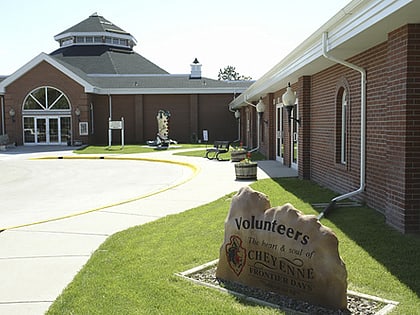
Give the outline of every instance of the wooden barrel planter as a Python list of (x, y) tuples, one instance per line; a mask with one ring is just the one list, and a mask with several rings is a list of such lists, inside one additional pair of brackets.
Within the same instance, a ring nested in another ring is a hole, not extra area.
[(249, 163), (236, 163), (235, 166), (235, 171), (236, 179), (239, 180), (256, 180), (257, 178), (257, 164), (256, 162), (253, 162)]
[(247, 154), (247, 151), (243, 150), (232, 150), (231, 153), (231, 161), (234, 162), (239, 162), (245, 159)]

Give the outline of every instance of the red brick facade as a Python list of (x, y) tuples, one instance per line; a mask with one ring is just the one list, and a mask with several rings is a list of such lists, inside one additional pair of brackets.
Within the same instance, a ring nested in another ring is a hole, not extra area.
[[(388, 40), (347, 60), (366, 70), (367, 77), (366, 114), (366, 182), (365, 191), (356, 197), (384, 214), (389, 225), (404, 233), (420, 233), (420, 227), (420, 25), (405, 25), (388, 34)], [(360, 170), (361, 82), (360, 73), (342, 65), (337, 64), (310, 76), (301, 76), (297, 82), (291, 82), (293, 90), (297, 92), (300, 124), (298, 135), (298, 172), (300, 178), (312, 180), (339, 193), (347, 193), (358, 189), (360, 184)], [(276, 137), (275, 120), (275, 102), (286, 91), (283, 89), (266, 95), (264, 102), (269, 107), (264, 114), (262, 152), (271, 159), (275, 158)], [(341, 98), (344, 90), (347, 94), (347, 121), (346, 163), (341, 163)], [(284, 132), (284, 165), (291, 165), (289, 128), (286, 122)], [(282, 119), (288, 119), (285, 112)]]
[[(79, 140), (84, 143), (104, 145), (108, 143), (108, 132), (109, 108), (112, 107), (112, 120), (119, 120), (124, 116), (125, 126), (125, 144), (144, 144), (147, 140), (156, 140), (157, 128), (157, 122), (156, 117), (158, 110), (163, 109), (171, 112), (169, 137), (181, 143), (188, 143), (202, 139), (202, 130), (208, 130), (209, 142), (216, 140), (235, 140), (238, 136), (237, 123), (233, 114), (228, 111), (227, 105), (233, 98), (233, 94), (165, 94), (157, 95), (153, 94), (115, 95), (103, 95), (86, 93), (83, 87), (47, 62), (41, 62), (12, 83), (7, 87), (4, 99), (5, 114), (9, 112), (10, 108), (14, 108), (16, 115), (14, 121), (5, 118), (5, 129), (11, 141), (23, 145), (22, 107), (25, 97), (34, 89), (44, 86), (51, 86), (63, 92), (69, 99), (71, 106), (72, 141)], [(83, 122), (89, 122), (89, 136), (83, 136), (79, 135), (79, 120)], [(116, 130), (112, 134), (114, 144), (119, 144), (121, 140), (120, 131)], [(76, 118), (75, 111), (78, 107), (80, 111), (80, 117)]]

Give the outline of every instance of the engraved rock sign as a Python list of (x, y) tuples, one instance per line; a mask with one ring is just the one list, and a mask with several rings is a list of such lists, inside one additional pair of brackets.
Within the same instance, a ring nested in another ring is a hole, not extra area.
[(347, 273), (344, 262), (340, 258), (338, 250), (338, 240), (332, 230), (324, 226), (313, 215), (305, 215), (288, 204), (278, 207), (272, 207), (266, 195), (243, 186), (233, 198), (229, 212), (225, 222), (225, 232), (224, 241), (221, 247), (216, 276), (221, 279), (232, 281), (278, 293), (315, 304), (336, 309), (345, 309), (347, 305)]

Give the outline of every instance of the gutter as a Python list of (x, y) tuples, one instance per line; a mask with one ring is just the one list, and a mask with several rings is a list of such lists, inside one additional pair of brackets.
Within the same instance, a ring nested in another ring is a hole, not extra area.
[(319, 220), (326, 216), (327, 212), (333, 209), (336, 203), (337, 202), (354, 196), (363, 192), (365, 188), (365, 173), (366, 165), (365, 161), (366, 153), (366, 71), (362, 68), (343, 60), (338, 59), (328, 54), (327, 48), (328, 40), (328, 33), (324, 32), (322, 35), (322, 48), (323, 56), (328, 59), (332, 61), (340, 64), (350, 68), (359, 72), (361, 76), (361, 81), (360, 85), (361, 95), (360, 94), (361, 102), (361, 114), (360, 118), (361, 122), (360, 129), (360, 185), (358, 189), (354, 191), (338, 196), (332, 199), (326, 208), (318, 215), (317, 219)]

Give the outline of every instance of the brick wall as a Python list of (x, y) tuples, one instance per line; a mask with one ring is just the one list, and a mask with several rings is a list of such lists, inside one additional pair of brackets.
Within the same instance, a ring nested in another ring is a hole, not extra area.
[(389, 34), (388, 47), (388, 104), (387, 111), (388, 115), (386, 139), (386, 158), (388, 162), (387, 194), (386, 214), (388, 223), (403, 232), (411, 232), (420, 231), (420, 217), (419, 213), (420, 197), (420, 114), (419, 106), (420, 102), (420, 62), (418, 57), (420, 53), (420, 25), (406, 25)]
[[(196, 139), (203, 139), (202, 130), (208, 130), (209, 142), (212, 143), (216, 140), (236, 140), (238, 131), (237, 122), (233, 114), (228, 111), (227, 105), (231, 100), (232, 96), (227, 94), (205, 95), (194, 95), (185, 94), (181, 95), (112, 95), (112, 118), (119, 121), (122, 116), (125, 120), (125, 135), (126, 143), (144, 143), (149, 140), (155, 140), (157, 132), (157, 122), (156, 117), (159, 110), (168, 110), (171, 114), (169, 126), (169, 134), (170, 138), (179, 142), (187, 143), (193, 140), (193, 134)], [(93, 100), (95, 111), (95, 128), (94, 143), (101, 144), (106, 144), (108, 140), (108, 96), (94, 95)], [(113, 143), (120, 143), (119, 131), (113, 133)]]
[[(222, 94), (192, 95), (187, 94), (183, 95), (112, 95), (112, 120), (119, 120), (124, 116), (125, 124), (125, 143), (144, 143), (148, 140), (156, 140), (157, 128), (156, 117), (158, 110), (162, 109), (171, 111), (170, 126), (170, 138), (185, 143), (202, 138), (202, 130), (206, 128), (209, 132), (209, 141), (220, 140), (233, 140), (237, 138), (238, 129), (236, 120), (233, 114), (229, 112), (227, 105), (232, 99), (232, 94)], [(87, 143), (104, 145), (108, 143), (108, 133), (109, 99), (107, 95), (85, 94), (83, 87), (46, 62), (42, 62), (7, 87), (4, 99), (6, 113), (13, 107), (16, 112), (15, 122), (6, 119), (6, 129), (12, 141), (16, 141), (19, 145), (23, 144), (22, 118), (21, 111), (25, 97), (33, 90), (42, 86), (50, 86), (61, 90), (69, 99), (71, 106), (73, 138)], [(89, 122), (89, 131), (92, 127), (91, 125), (90, 108), (93, 104), (94, 126), (94, 133), (87, 136), (79, 136), (78, 122), (73, 111), (77, 108), (81, 111), (80, 120)], [(112, 131), (112, 142), (116, 144), (120, 143), (121, 139), (120, 131)]]
[[(384, 214), (388, 223), (401, 232), (420, 232), (420, 79), (420, 25), (407, 25), (390, 33), (388, 41), (350, 59), (350, 62), (364, 68), (367, 72), (366, 153), (366, 191), (356, 197)], [(310, 77), (301, 77), (296, 87), (299, 92), (300, 116), (302, 120), (299, 136), (299, 177), (308, 178), (339, 193), (347, 193), (360, 187), (360, 73), (341, 65), (335, 65)], [(338, 109), (340, 88), (348, 90), (348, 151), (346, 164), (341, 164), (338, 158), (340, 149), (337, 129), (341, 124), (341, 114)]]
[[(23, 145), (23, 139), (22, 118), (21, 111), (25, 97), (36, 88), (44, 86), (51, 86), (60, 90), (68, 97), (72, 108), (72, 115), (78, 106), (81, 111), (81, 120), (87, 120), (88, 113), (87, 109), (89, 105), (88, 97), (84, 92), (83, 88), (73, 80), (46, 62), (42, 62), (16, 80), (6, 88), (5, 103), (6, 113), (12, 106), (16, 111), (15, 123), (8, 119), (6, 121), (6, 128), (11, 141), (15, 141), (19, 145)], [(72, 119), (73, 129), (78, 131), (78, 123), (77, 119)], [(87, 137), (78, 137), (83, 139), (87, 140)]]

